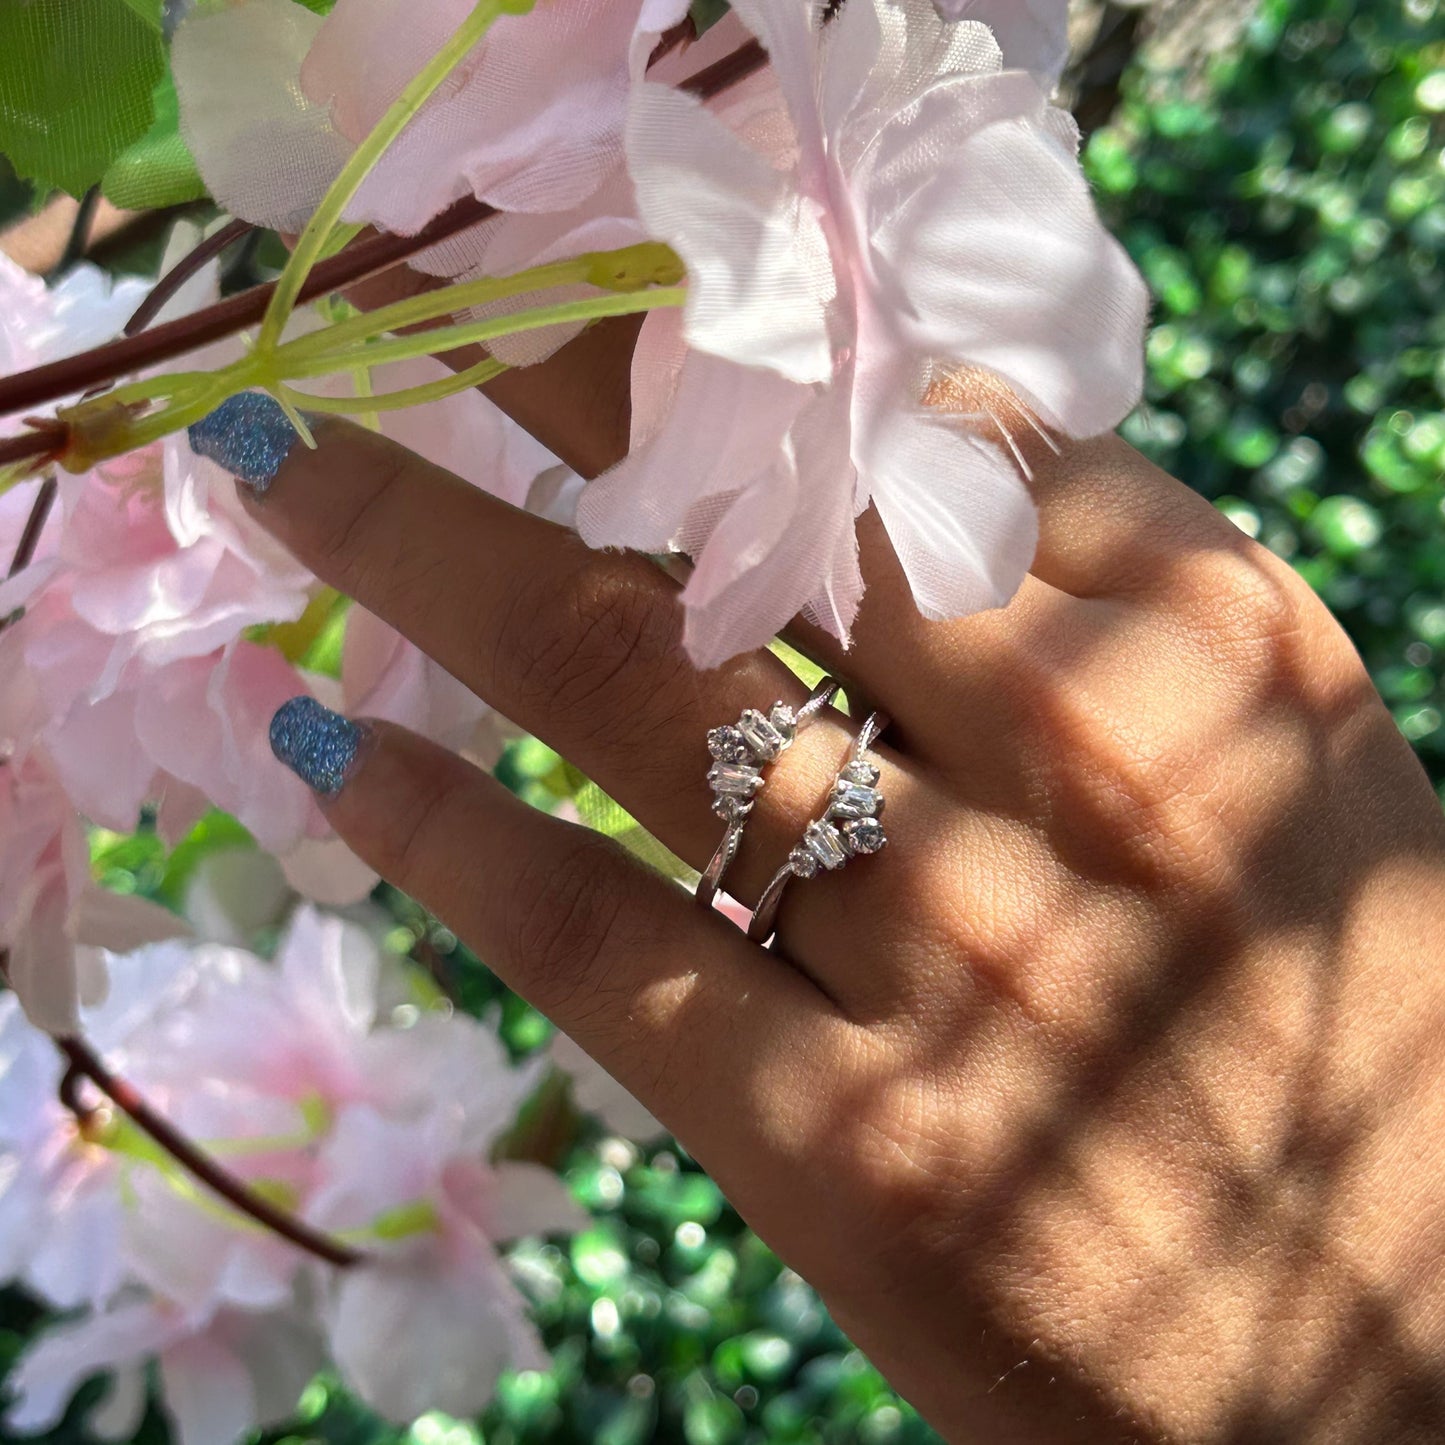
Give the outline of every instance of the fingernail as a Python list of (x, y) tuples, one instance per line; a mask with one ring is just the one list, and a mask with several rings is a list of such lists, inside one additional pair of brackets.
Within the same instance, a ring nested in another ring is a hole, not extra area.
[(326, 707), (309, 694), (291, 698), (277, 710), (270, 725), (269, 737), (273, 753), (315, 791), (328, 798), (336, 796), (348, 778), (360, 746), (366, 735), (365, 727)]
[(299, 436), (281, 406), (269, 395), (259, 392), (242, 392), (231, 397), (187, 430), (192, 450), (218, 463), (257, 495), (265, 493)]

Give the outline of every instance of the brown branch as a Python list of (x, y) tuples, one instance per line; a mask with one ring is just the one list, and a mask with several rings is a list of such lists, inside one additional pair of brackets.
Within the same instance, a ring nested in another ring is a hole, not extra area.
[[(111, 1073), (87, 1043), (71, 1035), (53, 1040), (70, 1064), (62, 1088), (62, 1099), (74, 1109), (78, 1078), (86, 1078), (171, 1157), (230, 1206), (298, 1248), (336, 1267), (349, 1267), (365, 1261), (365, 1254), (319, 1231), (264, 1198), (219, 1165), (156, 1110), (127, 1081)], [(92, 1111), (78, 1114), (82, 1124)]]
[(68, 439), (68, 429), (61, 423), (51, 420), (30, 423), (34, 429), (0, 441), (0, 468), (26, 460), (40, 461), (56, 457), (63, 451)]
[[(276, 283), (265, 283), (184, 317), (0, 381), (0, 414), (30, 409), (172, 359), (261, 321)], [(303, 302), (339, 290), (386, 269), (496, 213), (493, 208), (469, 198), (455, 204), (413, 237), (381, 234), (356, 243), (314, 267), (297, 300)]]
[[(37, 494), (10, 565), (6, 580), (15, 576), (29, 565), (32, 560), (58, 492), (58, 485), (54, 477), (50, 477), (43, 482)], [(0, 619), (0, 630), (5, 624)]]
[(84, 257), (89, 241), (91, 230), (101, 198), (100, 187), (96, 185), (91, 187), (80, 199), (64, 248), (46, 278), (48, 284), (59, 280), (69, 268)]
[(179, 289), (209, 261), (255, 230), (250, 222), (235, 219), (202, 241), (161, 277), (122, 329), (122, 335), (129, 337), (145, 330), (164, 306)]
[[(191, 315), (0, 381), (0, 415), (36, 408), (145, 368), (153, 367), (261, 321), (275, 285), (266, 282)], [(298, 298), (298, 304), (349, 287), (497, 214), (494, 208), (467, 197), (436, 217), (414, 236), (376, 235), (357, 242), (313, 268)], [(767, 57), (759, 42), (751, 41), (678, 86), (707, 100), (761, 68)], [(0, 461), (44, 455), (55, 450), (52, 443), (29, 438), (29, 449), (7, 457), (0, 450)]]

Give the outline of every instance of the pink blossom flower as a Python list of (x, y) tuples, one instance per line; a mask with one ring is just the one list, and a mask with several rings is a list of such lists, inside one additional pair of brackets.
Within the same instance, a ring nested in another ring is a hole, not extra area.
[(673, 89), (646, 83), (635, 89), (626, 143), (640, 211), (651, 233), (673, 245), (688, 266), (687, 313), (649, 317), (634, 362), (633, 454), (583, 494), (578, 527), (590, 544), (688, 550), (697, 566), (685, 593), (688, 649), (702, 666), (764, 643), (799, 610), (845, 639), (861, 594), (853, 518), (870, 504), (878, 510), (924, 615), (947, 618), (1008, 601), (1032, 559), (1037, 519), (1019, 468), (978, 423), (924, 400), (961, 368), (974, 368), (1000, 379), (1050, 428), (1082, 437), (1119, 422), (1140, 394), (1146, 288), (1098, 220), (1074, 158), (1075, 130), (1023, 71), (1003, 71), (999, 47), (983, 25), (942, 23), (924, 0), (850, 0), (825, 27), (804, 0), (741, 0), (735, 8), (767, 46), (787, 110), (750, 121), (751, 146), (702, 105)]
[(382, 1260), (374, 1267), (334, 1277), (325, 1313), (330, 1349), (346, 1380), (375, 1410), (399, 1422), (433, 1407), (458, 1416), (474, 1415), (489, 1399), (503, 1369), (544, 1369), (547, 1363), (520, 1296), (495, 1254), (495, 1244), (525, 1235), (581, 1228), (586, 1219), (551, 1172), (522, 1163), (487, 1164), (481, 1151), (485, 1134), (495, 1134), (495, 1115), (481, 1137), (463, 1110), (434, 1109), (420, 1124), (388, 1119), (363, 1104), (341, 1114), (323, 1152), (323, 1167), (332, 1177), (314, 1196), (308, 1213), (315, 1222), (335, 1228), (370, 1228)]
[[(115, 337), (149, 291), (149, 284), (141, 278), (112, 279), (107, 273), (86, 262), (70, 267), (53, 287), (25, 271), (9, 257), (0, 252), (0, 295), (5, 299), (0, 314), (0, 374), (11, 375), (85, 350)], [(21, 429), (17, 418), (7, 418), (2, 424), (7, 432)]]
[(231, 1445), (258, 1427), (282, 1420), (292, 1413), (303, 1388), (326, 1360), (314, 1324), (298, 1311), (257, 1314), (233, 1310), (185, 1311), (151, 1297), (138, 1296), (118, 1302), (108, 1310), (50, 1328), (21, 1358), (8, 1383), (16, 1396), (5, 1418), (10, 1429), (23, 1435), (48, 1431), (58, 1423), (80, 1383), (100, 1371), (112, 1374), (109, 1394), (87, 1419), (89, 1431), (105, 1441), (125, 1441), (139, 1428), (147, 1397), (145, 1367), (152, 1358), (158, 1362), (163, 1406), (180, 1445)]
[[(20, 1279), (61, 1309), (103, 1304), (114, 1296), (127, 1277), (124, 1243), (124, 1210), (119, 1186), (123, 1167), (120, 1155), (85, 1137), (72, 1114), (58, 1099), (64, 1063), (52, 1041), (25, 1017), (15, 994), (0, 996), (0, 1279)], [(116, 985), (105, 1002), (82, 1010), (83, 1027), (92, 1042), (119, 1068), (134, 1058), (129, 1050), (159, 1009), (173, 1005), (190, 987), (189, 952), (184, 944), (164, 943), (112, 961), (117, 971)]]
[[(128, 832), (145, 802), (159, 803), (161, 831), (171, 839), (183, 834), (209, 804), (232, 813), (269, 849), (284, 857), (291, 877), (331, 903), (348, 902), (369, 890), (376, 878), (335, 841), (309, 792), (271, 757), (267, 734), (274, 709), (299, 691), (334, 689), (331, 679), (307, 677), (272, 641), (275, 625), (294, 621), (323, 599), (321, 584), (250, 519), (224, 474), (177, 435), (62, 482), (62, 505), (53, 511), (32, 564), (0, 587), (0, 616), (23, 607), (24, 618), (0, 635), (7, 676), (0, 692), (0, 745), (12, 753), (43, 739), (53, 770), (77, 809), (102, 825)], [(495, 756), (501, 726), (485, 706), (399, 635), (359, 609), (351, 609), (339, 688), (327, 698), (353, 711), (381, 715), (481, 757)], [(481, 397), (470, 394), (387, 416), (388, 430), (426, 456), (522, 506), (538, 478), (558, 470), (555, 458)], [(0, 341), (25, 363), (58, 346), (74, 307), (6, 263), (0, 274), (0, 318)], [(0, 557), (13, 556), (39, 485), (27, 484), (0, 498)], [(447, 373), (440, 363), (426, 359), (377, 369), (379, 388), (415, 386)], [(214, 271), (187, 287), (187, 301), (201, 304), (215, 292)], [(237, 349), (230, 343), (210, 348), (206, 361), (227, 361)], [(106, 310), (90, 286), (85, 322)], [(351, 386), (350, 378), (319, 386), (332, 396)], [(127, 311), (139, 296), (123, 294)]]
[(0, 952), (5, 953), (5, 974), (34, 1026), (60, 1035), (76, 1030), (81, 1002), (99, 1004), (105, 996), (105, 972), (100, 947), (129, 948), (186, 933), (186, 924), (165, 910), (144, 900), (107, 892), (91, 881), (85, 832), (49, 758), (38, 751), (0, 761)]
[[(361, 187), (349, 215), (409, 234), (468, 193), (508, 211), (547, 212), (567, 209), (587, 197), (619, 161), (628, 90), (642, 73), (659, 36), (686, 14), (685, 0), (551, 0), (523, 16), (504, 15), (395, 142)], [(294, 229), (310, 212), (346, 157), (473, 9), (472, 0), (341, 0), (325, 22), (298, 12), (289, 0), (246, 0), (217, 10), (199, 11), (178, 27), (172, 52), (184, 133), (214, 196), (239, 216)], [(276, 167), (278, 153), (292, 164)]]
[(102, 1369), (113, 1373), (112, 1396), (90, 1423), (96, 1433), (126, 1433), (145, 1360), (158, 1358), (166, 1405), (187, 1445), (229, 1445), (235, 1435), (287, 1413), (326, 1347), (350, 1385), (383, 1411), (405, 1419), (433, 1406), (465, 1414), (486, 1403), (500, 1369), (545, 1364), (522, 1299), (495, 1247), (520, 1235), (576, 1227), (584, 1218), (557, 1177), (535, 1166), (489, 1163), (489, 1151), (535, 1084), (539, 1067), (513, 1068), (495, 1034), (468, 1017), (431, 1013), (399, 1027), (381, 1010), (386, 962), (364, 930), (302, 908), (284, 937), (274, 966), (232, 947), (163, 945), (111, 963), (116, 985), (105, 1008), (83, 1013), (84, 1030), (112, 1063), (231, 1171), (325, 1229), (345, 1232), (369, 1257), (346, 1271), (321, 1270), (291, 1245), (254, 1227), (117, 1124), (82, 1131), (56, 1100), (60, 1056), (5, 998), (0, 1009), (0, 1278), (20, 1275), (57, 1304), (91, 1306), (91, 1316), (58, 1327), (29, 1348), (17, 1367), (8, 1427), (26, 1432), (50, 1427), (82, 1378)]

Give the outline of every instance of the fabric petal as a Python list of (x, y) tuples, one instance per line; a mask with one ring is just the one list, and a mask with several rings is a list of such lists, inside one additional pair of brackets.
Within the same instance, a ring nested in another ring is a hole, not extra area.
[(166, 1409), (173, 1422), (178, 1445), (234, 1445), (258, 1424), (249, 1375), (240, 1361), (214, 1339), (201, 1335), (178, 1342), (161, 1354), (160, 1371)]
[(820, 382), (832, 376), (833, 362), (825, 308), (837, 291), (829, 250), (816, 211), (789, 179), (743, 143), (695, 98), (666, 87), (644, 83), (634, 93), (627, 126), (627, 153), (641, 215), (650, 233), (675, 247), (688, 269), (687, 336), (693, 346), (747, 365), (768, 367), (795, 382)]
[(932, 412), (898, 395), (882, 408), (859, 455), (867, 485), (923, 616), (935, 619), (955, 617), (1004, 604), (1013, 596), (1032, 562), (1037, 539), (1037, 511), (1014, 462), (998, 448), (968, 431), (962, 420)]
[(488, 1235), (496, 1241), (508, 1241), (525, 1236), (576, 1232), (587, 1227), (591, 1220), (589, 1214), (573, 1200), (555, 1172), (535, 1163), (503, 1162), (492, 1169)]
[(334, 128), (327, 107), (309, 100), (298, 83), (302, 61), (321, 27), (323, 20), (292, 0), (243, 0), (226, 6), (197, 8), (178, 25), (171, 44), (171, 64), (179, 96), (181, 133), (214, 199), (237, 217), (281, 231), (300, 231), (353, 150), (353, 143)]
[[(1148, 289), (1122, 249), (1099, 222), (1083, 177), (1051, 138), (1029, 125), (991, 125), (969, 138), (877, 229), (875, 247), (917, 312), (903, 327), (916, 350), (941, 361), (981, 366), (1005, 378), (1045, 421), (1076, 437), (1092, 436), (1115, 426), (1137, 403), (1143, 384), (1143, 333), (1149, 310)], [(986, 206), (970, 198), (989, 195)]]
[[(714, 497), (729, 498), (777, 465), (791, 423), (812, 397), (811, 389), (786, 381), (772, 372), (737, 365), (702, 353), (691, 353), (681, 367), (672, 406), (656, 436), (585, 488), (578, 506), (577, 521), (580, 534), (590, 546), (625, 546), (647, 551), (662, 550), (677, 544), (685, 522), (692, 515), (694, 532), (709, 529), (695, 514)], [(715, 520), (724, 503), (709, 511)]]
[[(803, 607), (818, 601), (822, 618), (844, 642), (861, 592), (861, 581), (835, 594), (839, 560), (853, 550), (855, 475), (849, 456), (848, 396), (845, 387), (820, 394), (800, 415), (772, 471), (762, 476), (715, 521), (696, 513), (678, 540), (698, 561), (682, 599), (687, 609), (683, 638), (689, 654), (698, 667), (715, 667), (741, 651), (765, 646)], [(760, 556), (759, 535), (774, 539)]]
[(992, 30), (1002, 51), (1005, 67), (1030, 71), (1049, 91), (1056, 85), (1068, 58), (1068, 0), (933, 0), (940, 14), (949, 21), (970, 20), (981, 22)]

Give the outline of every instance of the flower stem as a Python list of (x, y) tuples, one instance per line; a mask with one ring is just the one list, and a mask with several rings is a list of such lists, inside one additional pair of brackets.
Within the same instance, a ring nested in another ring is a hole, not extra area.
[(282, 384), (288, 400), (299, 409), (312, 413), (366, 416), (434, 402), (484, 384), (508, 369), (506, 365), (490, 357), (474, 366), (428, 383), (382, 393), (360, 393), (356, 396), (335, 398), (316, 396)]
[(270, 299), (258, 338), (257, 350), (265, 353), (275, 348), (310, 271), (321, 256), (344, 210), (388, 147), (503, 12), (531, 9), (529, 0), (479, 0), (472, 12), (406, 87), (343, 166), (303, 230)]
[[(81, 1038), (70, 1036), (55, 1038), (55, 1043), (70, 1064), (61, 1096), (74, 1109), (77, 1101), (75, 1078), (87, 1079), (165, 1152), (234, 1209), (304, 1251), (336, 1267), (349, 1267), (365, 1261), (365, 1254), (321, 1232), (266, 1199), (214, 1161), (147, 1102), (131, 1084), (110, 1072), (91, 1047)], [(77, 1114), (84, 1124), (86, 1113)]]
[[(426, 355), (435, 355), (505, 336), (555, 325), (589, 321), (684, 305), (687, 293), (684, 287), (656, 287), (640, 293), (610, 293), (470, 322), (434, 328), (373, 343), (366, 351), (368, 365), (376, 366)], [(345, 366), (349, 357), (312, 348), (293, 356), (289, 344), (276, 351), (282, 381), (329, 374)], [(315, 333), (303, 341), (314, 342), (325, 333)]]

